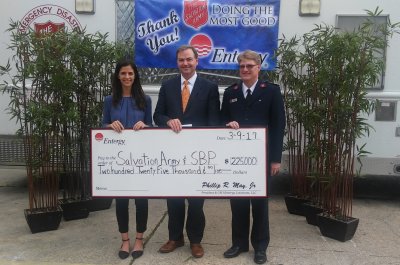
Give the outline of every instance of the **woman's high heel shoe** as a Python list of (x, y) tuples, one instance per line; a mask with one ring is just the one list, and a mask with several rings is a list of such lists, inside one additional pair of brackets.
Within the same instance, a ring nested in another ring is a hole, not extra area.
[[(143, 250), (133, 250), (131, 254), (134, 259), (136, 259), (142, 256), (143, 254)], [(143, 240), (143, 238), (136, 238), (136, 240)]]
[[(120, 249), (118, 255), (120, 259), (125, 259), (129, 257), (129, 252), (121, 250)], [(122, 241), (125, 241), (123, 242), (129, 241), (129, 237), (128, 239), (122, 239)], [(122, 249), (123, 245), (123, 243), (121, 246)]]

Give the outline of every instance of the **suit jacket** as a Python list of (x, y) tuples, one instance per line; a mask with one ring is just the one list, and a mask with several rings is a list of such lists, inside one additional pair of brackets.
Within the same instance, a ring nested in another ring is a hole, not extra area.
[(250, 126), (268, 127), (268, 144), (269, 162), (275, 162), (280, 163), (282, 154), (283, 140), (285, 124), (285, 113), (283, 100), (280, 89), (278, 85), (267, 82), (258, 81), (250, 100), (247, 104), (242, 91), (242, 82), (232, 85), (225, 90), (223, 98), (221, 113), (221, 119), (224, 125), (225, 124), (231, 121), (237, 121), (241, 127)]
[(160, 88), (158, 100), (153, 117), (155, 123), (159, 126), (167, 126), (167, 121), (171, 119), (179, 119), (182, 124), (192, 124), (192, 126), (216, 126), (220, 124), (219, 115), (220, 102), (219, 98), (218, 85), (198, 76), (193, 86), (185, 112), (183, 114), (181, 95), (181, 78), (180, 75), (172, 79), (165, 81)]

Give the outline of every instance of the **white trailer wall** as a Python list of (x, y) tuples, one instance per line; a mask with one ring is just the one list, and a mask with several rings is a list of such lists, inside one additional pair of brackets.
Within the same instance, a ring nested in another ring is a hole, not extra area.
[[(115, 0), (99, 0), (95, 1), (95, 14), (75, 14), (75, 0), (59, 0), (55, 1), (47, 0), (1, 0), (0, 17), (0, 65), (5, 65), (7, 61), (13, 54), (7, 48), (10, 42), (10, 33), (5, 31), (9, 28), (10, 19), (17, 21), (22, 19), (32, 8), (43, 5), (56, 5), (71, 12), (79, 21), (82, 27), (86, 27), (87, 32), (93, 33), (97, 31), (104, 33), (108, 32), (110, 41), (115, 41), (116, 29), (116, 23)], [(5, 135), (14, 134), (18, 128), (15, 123), (15, 121), (10, 121), (10, 117), (5, 110), (9, 102), (9, 94), (0, 94), (0, 135)]]

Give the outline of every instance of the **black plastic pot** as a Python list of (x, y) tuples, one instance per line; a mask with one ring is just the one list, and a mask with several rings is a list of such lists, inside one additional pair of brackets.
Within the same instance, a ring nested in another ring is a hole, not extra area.
[(102, 210), (106, 210), (110, 208), (113, 200), (112, 198), (92, 198), (92, 199), (87, 201), (87, 207), (89, 211), (90, 212)]
[(324, 210), (324, 209), (313, 204), (309, 202), (307, 203), (303, 203), (303, 211), (304, 215), (306, 218), (307, 223), (313, 225), (318, 225), (318, 220), (317, 215), (323, 212)]
[(309, 200), (302, 198), (289, 194), (285, 196), (285, 202), (288, 212), (291, 214), (299, 215), (304, 216), (303, 203), (309, 202)]
[(63, 210), (63, 216), (65, 221), (67, 221), (81, 219), (87, 218), (89, 214), (89, 211), (87, 205), (87, 200), (78, 200), (74, 201), (70, 200), (62, 200), (64, 199), (60, 200), (60, 205)]
[(57, 230), (61, 221), (63, 213), (61, 208), (57, 206), (57, 209), (35, 209), (31, 210), (26, 208), (24, 211), (25, 218), (32, 233), (44, 232), (46, 231)]
[(352, 239), (358, 227), (359, 219), (357, 218), (350, 217), (346, 220), (342, 220), (333, 218), (329, 216), (324, 215), (324, 213), (320, 213), (322, 214), (318, 214), (318, 226), (322, 235), (336, 240), (344, 242)]

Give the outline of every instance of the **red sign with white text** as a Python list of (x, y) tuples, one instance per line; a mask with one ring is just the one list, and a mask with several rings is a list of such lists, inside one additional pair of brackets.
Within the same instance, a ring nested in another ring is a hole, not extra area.
[(207, 1), (205, 0), (184, 0), (184, 15), (183, 13), (185, 23), (190, 26), (194, 27), (196, 29), (206, 24), (208, 20), (208, 10)]
[(48, 21), (44, 23), (34, 23), (35, 32), (41, 34), (49, 33), (53, 33), (56, 32), (65, 28), (65, 23), (55, 23), (51, 21)]

